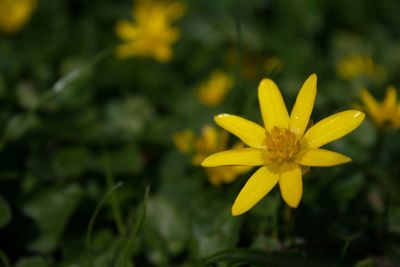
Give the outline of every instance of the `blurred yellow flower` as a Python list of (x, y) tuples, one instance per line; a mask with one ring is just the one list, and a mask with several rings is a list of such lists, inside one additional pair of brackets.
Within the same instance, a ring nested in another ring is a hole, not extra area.
[(183, 153), (188, 154), (190, 154), (193, 149), (193, 144), (196, 137), (195, 136), (194, 132), (190, 129), (186, 129), (182, 131), (178, 133), (177, 133), (173, 136), (173, 140), (177, 149)]
[(30, 17), (37, 3), (37, 0), (0, 0), (0, 31), (8, 33), (15, 33), (19, 31), (26, 23)]
[(232, 88), (234, 83), (232, 77), (224, 72), (217, 70), (212, 73), (210, 78), (206, 81), (201, 84), (200, 85), (197, 90), (198, 96), (200, 100), (203, 104), (211, 107), (216, 106), (223, 102), (227, 94)]
[(182, 17), (185, 11), (185, 7), (181, 2), (162, 0), (136, 0), (132, 15), (134, 21), (119, 21), (116, 26), (116, 33), (121, 38), (124, 43), (119, 45), (116, 50), (117, 56), (121, 58), (132, 57), (152, 57), (160, 62), (167, 62), (172, 58), (173, 52), (171, 47), (177, 40), (180, 34), (179, 30), (170, 24)]
[(366, 111), (373, 121), (377, 126), (383, 129), (400, 129), (400, 103), (397, 102), (397, 92), (395, 87), (389, 86), (386, 91), (385, 99), (380, 103), (377, 102), (367, 89), (360, 90), (360, 97), (364, 105)]
[(357, 128), (366, 116), (363, 112), (355, 110), (343, 111), (328, 117), (315, 124), (306, 130), (313, 107), (317, 89), (316, 88), (317, 77), (314, 73), (304, 83), (298, 95), (290, 116), (286, 108), (281, 94), (276, 84), (271, 79), (262, 79), (258, 89), (258, 94), (261, 112), (265, 127), (259, 125), (238, 116), (227, 114), (222, 114), (215, 117), (216, 123), (220, 126), (238, 137), (249, 147), (216, 153), (208, 157), (202, 162), (202, 166), (213, 167), (231, 165), (254, 166), (262, 166), (249, 179), (237, 197), (232, 207), (232, 215), (236, 216), (244, 213), (258, 203), (278, 182), (283, 199), (290, 207), (295, 208), (299, 205), (302, 195), (302, 171), (308, 167), (323, 166), (332, 166), (352, 161), (349, 157), (338, 153), (319, 148), (324, 145), (340, 138)]
[[(284, 64), (281, 58), (272, 55), (267, 57), (259, 53), (251, 52), (245, 49), (242, 53), (242, 57), (240, 60), (241, 74), (248, 80), (258, 80), (262, 77), (265, 77), (266, 75), (277, 74), (281, 72), (284, 68)], [(237, 66), (239, 53), (235, 47), (231, 47), (227, 49), (226, 59), (226, 63), (231, 66)]]
[(264, 69), (267, 74), (276, 73), (278, 73), (282, 71), (283, 67), (283, 63), (281, 59), (277, 57), (273, 56), (264, 60)]
[(361, 77), (367, 77), (375, 79), (383, 75), (385, 71), (381, 66), (376, 65), (372, 59), (368, 56), (356, 55), (353, 55), (343, 58), (337, 63), (336, 68), (338, 74), (342, 79), (347, 80), (352, 80)]
[[(221, 151), (228, 148), (228, 133), (226, 132), (220, 131), (213, 127), (209, 126), (205, 126), (202, 130), (201, 136), (197, 137), (191, 129), (187, 129), (174, 135), (173, 139), (176, 146), (182, 153), (192, 156), (192, 164), (198, 167), (201, 163), (209, 154)], [(224, 183), (229, 183), (235, 180), (240, 175), (248, 171), (250, 168), (246, 166), (225, 166), (223, 167), (218, 167), (206, 168), (208, 179), (212, 185), (219, 186)], [(236, 144), (232, 149), (237, 149), (243, 146), (240, 144)]]

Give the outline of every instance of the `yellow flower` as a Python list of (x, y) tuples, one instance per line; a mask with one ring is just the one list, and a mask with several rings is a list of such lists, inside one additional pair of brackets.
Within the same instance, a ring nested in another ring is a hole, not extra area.
[(389, 86), (386, 91), (385, 99), (380, 103), (377, 102), (369, 92), (365, 89), (360, 91), (360, 96), (363, 103), (365, 107), (367, 113), (372, 119), (375, 124), (379, 127), (386, 129), (400, 129), (400, 103), (397, 103), (397, 95), (396, 88), (392, 86)]
[[(276, 74), (281, 73), (284, 67), (284, 62), (279, 57), (271, 55), (271, 56), (260, 55), (259, 53), (255, 53), (248, 50), (244, 50), (241, 54), (240, 65), (240, 71), (243, 76), (248, 80), (258, 80), (266, 75)], [(227, 50), (226, 59), (226, 63), (231, 66), (234, 67), (239, 64), (238, 59), (239, 54), (236, 47), (229, 47)]]
[[(204, 126), (200, 137), (196, 137), (193, 131), (189, 129), (184, 130), (181, 132), (174, 135), (173, 139), (177, 148), (185, 154), (192, 155), (192, 164), (198, 167), (201, 163), (209, 154), (221, 151), (228, 148), (228, 133), (226, 132), (220, 131), (210, 126)], [(224, 166), (222, 167), (218, 167), (206, 168), (206, 172), (209, 180), (212, 185), (217, 186), (221, 185), (223, 183), (229, 183), (235, 180), (240, 175), (249, 170), (250, 168), (246, 166)], [(232, 149), (237, 149), (243, 146), (240, 144), (236, 144)]]
[(180, 18), (184, 14), (185, 6), (181, 3), (172, 1), (152, 0), (137, 0), (136, 5), (133, 11), (133, 22), (127, 21), (119, 21), (116, 26), (116, 33), (121, 38), (124, 43), (118, 46), (116, 52), (118, 57), (122, 58), (131, 57), (152, 57), (161, 62), (167, 62), (172, 58), (173, 54), (171, 46), (177, 41), (180, 33), (178, 29), (171, 26), (172, 22)]
[(277, 57), (273, 56), (264, 60), (264, 68), (265, 72), (269, 74), (272, 73), (280, 73), (283, 68), (283, 63), (281, 59)]
[(21, 29), (29, 19), (33, 10), (37, 4), (37, 0), (0, 0), (0, 30), (7, 33), (15, 33)]
[(186, 129), (181, 132), (177, 133), (173, 136), (173, 140), (177, 149), (183, 153), (188, 154), (193, 150), (193, 146), (192, 148), (195, 139), (195, 135), (193, 131), (190, 129)]
[(380, 66), (376, 65), (372, 59), (368, 56), (356, 55), (351, 55), (340, 60), (337, 65), (336, 68), (338, 74), (341, 78), (346, 80), (350, 80), (364, 76), (375, 79), (385, 75), (385, 70)]
[(203, 104), (211, 107), (219, 105), (225, 98), (228, 92), (232, 89), (233, 85), (233, 81), (232, 77), (221, 71), (214, 71), (208, 81), (205, 82), (200, 85), (197, 90), (198, 96), (200, 100)]
[(352, 160), (348, 157), (338, 153), (319, 148), (324, 145), (340, 138), (357, 128), (366, 116), (363, 112), (355, 110), (349, 110), (337, 113), (322, 120), (306, 130), (315, 100), (317, 75), (313, 74), (304, 83), (298, 95), (290, 116), (286, 108), (281, 94), (277, 86), (272, 80), (262, 79), (258, 89), (258, 94), (262, 116), (265, 128), (238, 116), (227, 114), (222, 114), (215, 117), (216, 124), (237, 136), (249, 147), (216, 153), (206, 158), (201, 164), (206, 167), (212, 167), (230, 165), (255, 166), (262, 166), (249, 179), (237, 197), (232, 207), (232, 215), (236, 216), (242, 214), (250, 209), (266, 195), (278, 182), (283, 199), (291, 208), (297, 208), (302, 197), (302, 171), (309, 167), (338, 165)]

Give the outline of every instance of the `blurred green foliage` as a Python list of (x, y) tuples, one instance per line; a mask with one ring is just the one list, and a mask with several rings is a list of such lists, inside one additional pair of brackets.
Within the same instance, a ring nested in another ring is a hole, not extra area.
[[(104, 1), (40, 0), (30, 20), (20, 32), (13, 34), (0, 33), (0, 120), (2, 127), (0, 145), (0, 265), (21, 267), (64, 266), (200, 266), (205, 262), (222, 265), (241, 263), (268, 266), (331, 266), (398, 266), (400, 262), (400, 199), (398, 194), (400, 169), (400, 140), (398, 131), (382, 132), (368, 120), (354, 133), (329, 146), (353, 158), (352, 164), (325, 169), (313, 168), (304, 178), (304, 198), (298, 210), (288, 210), (276, 189), (251, 211), (240, 217), (230, 216), (230, 207), (249, 174), (228, 185), (212, 188), (203, 169), (192, 166), (190, 158), (178, 152), (172, 141), (172, 135), (186, 127), (199, 131), (204, 124), (212, 124), (213, 115), (227, 111), (260, 122), (256, 91), (259, 79), (270, 76), (280, 87), (287, 103), (291, 106), (302, 83), (310, 73), (318, 73), (318, 94), (312, 117), (314, 121), (359, 103), (358, 91), (365, 86), (380, 99), (388, 83), (400, 87), (400, 16), (400, 2), (393, 0), (378, 1), (262, 0), (237, 1), (233, 0), (207, 1), (186, 0), (187, 12), (177, 25), (181, 30), (181, 37), (173, 47), (175, 55), (171, 62), (164, 64), (145, 58), (117, 59), (112, 51), (119, 41), (114, 32), (115, 23), (121, 19), (131, 19), (131, 0)], [(235, 75), (235, 87), (222, 105), (212, 108), (203, 106), (197, 98), (195, 87), (215, 69), (223, 69)], [(341, 59), (356, 54), (368, 56), (386, 71), (377, 77), (364, 74), (347, 81), (337, 75), (336, 66)], [(86, 247), (89, 221), (96, 208), (112, 186), (119, 182), (124, 184), (109, 194), (100, 208), (93, 225), (91, 248)], [(283, 62), (282, 70), (268, 73), (262, 67), (264, 60), (275, 56)], [(247, 76), (241, 71), (249, 66), (255, 68), (253, 75)], [(146, 186), (151, 186), (150, 195), (144, 200)], [(135, 225), (141, 227), (135, 236)]]

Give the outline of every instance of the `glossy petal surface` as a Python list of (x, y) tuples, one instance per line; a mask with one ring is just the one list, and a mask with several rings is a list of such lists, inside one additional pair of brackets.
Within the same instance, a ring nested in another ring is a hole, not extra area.
[(262, 115), (266, 129), (270, 131), (274, 126), (283, 128), (287, 128), (289, 123), (289, 116), (284, 102), (281, 94), (276, 84), (272, 80), (268, 79), (263, 79), (260, 84), (258, 90), (258, 96)]
[(256, 171), (249, 179), (238, 195), (232, 207), (231, 211), (233, 216), (241, 215), (253, 207), (257, 203), (277, 184), (279, 176), (278, 173), (272, 172), (266, 167), (262, 167)]
[(227, 114), (221, 114), (215, 117), (216, 123), (223, 128), (228, 131), (235, 135), (239, 138), (246, 144), (252, 147), (258, 148), (263, 146), (265, 135), (265, 129), (257, 124), (238, 116)]
[(314, 104), (315, 99), (317, 90), (316, 83), (317, 85), (317, 76), (313, 73), (304, 83), (298, 95), (290, 116), (289, 127), (293, 132), (300, 136), (302, 136), (308, 124), (310, 117)]
[(295, 162), (299, 164), (304, 166), (317, 167), (333, 166), (349, 162), (351, 161), (351, 158), (339, 153), (323, 149), (312, 149), (303, 151), (296, 157)]
[(306, 148), (317, 148), (323, 146), (323, 145), (338, 139), (346, 135), (355, 129), (361, 124), (365, 117), (365, 115), (363, 112), (355, 110), (349, 110), (340, 112), (326, 118), (320, 121), (311, 127), (305, 134), (302, 141), (302, 145)]
[(202, 162), (202, 166), (207, 167), (213, 167), (231, 165), (257, 166), (263, 165), (264, 161), (262, 155), (261, 150), (253, 148), (244, 148), (238, 149), (228, 150), (216, 153), (209, 156)]
[(282, 167), (282, 171), (280, 173), (279, 179), (279, 183), (281, 194), (284, 200), (289, 206), (293, 208), (297, 208), (301, 200), (303, 191), (302, 176), (302, 171), (300, 166), (292, 163), (293, 164), (286, 164)]

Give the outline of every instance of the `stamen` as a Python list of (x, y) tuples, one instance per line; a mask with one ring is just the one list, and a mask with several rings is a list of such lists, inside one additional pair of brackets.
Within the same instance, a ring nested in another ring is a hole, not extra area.
[(300, 145), (297, 136), (291, 130), (277, 127), (273, 127), (270, 132), (266, 131), (265, 133), (266, 137), (264, 142), (266, 147), (264, 155), (266, 162), (283, 161), (287, 161), (292, 159), (296, 155), (300, 148)]

